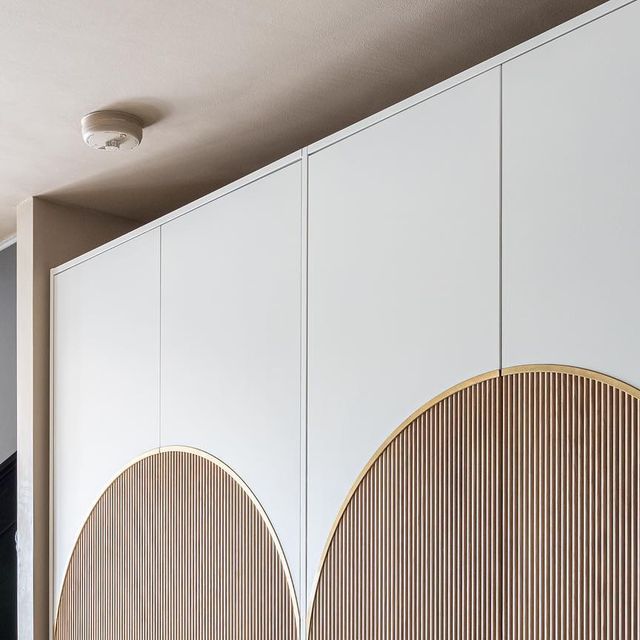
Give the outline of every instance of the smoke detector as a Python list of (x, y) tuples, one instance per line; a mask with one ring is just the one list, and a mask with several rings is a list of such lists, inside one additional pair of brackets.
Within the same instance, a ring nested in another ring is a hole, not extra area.
[(84, 116), (81, 121), (82, 134), (85, 143), (91, 148), (108, 151), (130, 150), (138, 146), (142, 140), (143, 130), (142, 121), (134, 115), (119, 111), (105, 110), (90, 113)]

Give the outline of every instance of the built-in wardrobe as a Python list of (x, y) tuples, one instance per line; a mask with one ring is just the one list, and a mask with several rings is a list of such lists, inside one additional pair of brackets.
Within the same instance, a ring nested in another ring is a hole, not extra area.
[(422, 638), (638, 638), (640, 369), (640, 152), (640, 3), (615, 1), (272, 165), (58, 269), (52, 275), (52, 634), (56, 640), (96, 638), (248, 638), (334, 640)]

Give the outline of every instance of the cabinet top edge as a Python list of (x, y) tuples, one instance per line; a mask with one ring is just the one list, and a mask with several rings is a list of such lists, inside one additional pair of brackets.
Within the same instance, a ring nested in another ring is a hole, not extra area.
[(247, 175), (175, 210), (145, 224), (115, 239), (51, 269), (52, 278), (82, 263), (162, 226), (184, 215), (192, 212), (214, 201), (280, 170), (300, 162), (302, 158), (302, 151), (297, 151)]
[(154, 220), (132, 231), (52, 269), (50, 273), (52, 277), (171, 221), (266, 176), (301, 160), (426, 101), (461, 84), (501, 66), (527, 53), (593, 22), (626, 6), (634, 4), (637, 0), (610, 0), (584, 13), (487, 60), (482, 62), (377, 113), (309, 145), (229, 184)]
[(532, 38), (471, 67), (377, 113), (309, 145), (307, 149), (310, 156), (357, 133), (396, 115), (472, 79), (499, 67), (519, 57), (570, 33), (622, 8), (635, 3), (638, 0), (610, 0)]

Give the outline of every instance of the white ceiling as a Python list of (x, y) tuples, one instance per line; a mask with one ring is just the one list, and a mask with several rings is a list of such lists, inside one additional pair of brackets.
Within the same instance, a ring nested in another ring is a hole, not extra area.
[[(16, 203), (33, 194), (146, 221), (161, 215), (286, 154), (396, 102), (597, 5), (601, 0), (236, 0), (54, 0), (2, 0), (0, 24), (0, 240), (14, 232)], [(137, 113), (148, 123), (142, 147), (130, 153), (106, 154), (84, 147), (79, 131), (80, 118), (88, 111), (117, 107)]]

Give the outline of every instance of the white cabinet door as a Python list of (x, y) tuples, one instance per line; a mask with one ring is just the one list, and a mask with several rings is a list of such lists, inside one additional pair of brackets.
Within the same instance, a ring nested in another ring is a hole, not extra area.
[(309, 338), (308, 585), (309, 591), (333, 522), (350, 487), (374, 451), (402, 421), (431, 398), (462, 380), (499, 367), (499, 171), (500, 71), (494, 69), (312, 155), (309, 167)]
[(116, 475), (136, 457), (159, 446), (160, 298), (160, 230), (155, 229), (56, 275), (54, 279), (53, 348), (53, 562), (54, 602), (58, 599), (67, 564), (80, 531), (94, 504)]
[(299, 587), (300, 520), (301, 228), (301, 169), (299, 161), (213, 201), (162, 227), (162, 446), (181, 445), (204, 450), (225, 462), (247, 483), (266, 511), (282, 544), (296, 584)]
[(504, 211), (504, 366), (531, 363), (558, 363), (590, 368), (640, 386), (640, 129), (640, 3), (631, 4), (506, 64), (503, 69), (504, 115)]

